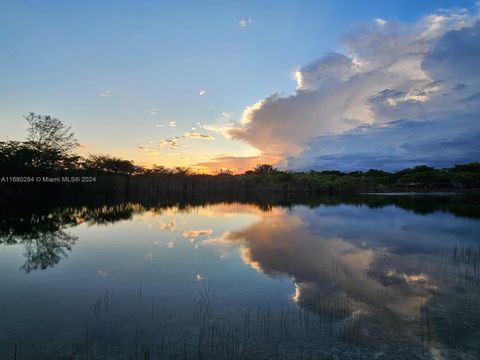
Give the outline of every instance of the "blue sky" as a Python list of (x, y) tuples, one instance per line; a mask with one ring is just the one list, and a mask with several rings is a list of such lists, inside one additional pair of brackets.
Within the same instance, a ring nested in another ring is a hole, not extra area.
[[(331, 52), (349, 53), (345, 38), (372, 25), (377, 18), (392, 23), (416, 24), (424, 17), (442, 8), (465, 8), (472, 12), (477, 11), (473, 1), (143, 1), (1, 1), (0, 19), (0, 127), (3, 138), (22, 138), (26, 125), (21, 115), (31, 111), (57, 116), (73, 127), (83, 147), (81, 153), (110, 153), (145, 163), (180, 165), (210, 164), (213, 158), (271, 156), (285, 158), (298, 155), (310, 139), (306, 138), (298, 143), (295, 151), (286, 150), (273, 154), (247, 136), (223, 136), (218, 132), (207, 131), (202, 125), (223, 126), (239, 126), (246, 108), (276, 92), (288, 97), (296, 91), (295, 71)], [(173, 139), (177, 144), (174, 148), (158, 145), (163, 139)], [(187, 131), (215, 138), (184, 136)], [(177, 126), (154, 126), (173, 123)], [(320, 131), (311, 135), (324, 136)]]

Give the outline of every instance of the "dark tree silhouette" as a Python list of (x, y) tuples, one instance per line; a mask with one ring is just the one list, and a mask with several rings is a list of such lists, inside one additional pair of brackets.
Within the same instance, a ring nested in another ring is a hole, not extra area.
[(172, 172), (171, 170), (164, 167), (165, 166), (153, 165), (151, 169), (146, 169), (143, 171), (147, 174), (154, 174), (161, 175), (168, 174), (172, 174)]
[(254, 172), (255, 174), (259, 174), (264, 175), (273, 174), (277, 172), (277, 168), (276, 170), (272, 165), (266, 164), (260, 164), (255, 167)]
[(71, 130), (71, 126), (66, 126), (61, 120), (47, 115), (40, 115), (32, 112), (25, 116), (29, 126), (27, 130), (27, 142), (40, 151), (53, 150), (63, 155), (71, 154), (76, 148), (78, 144), (74, 134)]
[(17, 141), (2, 141), (0, 144), (0, 168), (4, 170), (17, 172), (26, 169), (32, 169), (34, 166), (34, 159), (38, 153), (34, 149), (23, 142)]
[(129, 160), (125, 160), (120, 158), (107, 155), (90, 155), (84, 162), (83, 166), (87, 170), (106, 173), (127, 174), (131, 175), (141, 173), (142, 169)]
[(182, 176), (185, 176), (192, 175), (192, 172), (190, 168), (186, 167), (176, 167), (175, 170), (175, 174)]
[(74, 134), (71, 130), (71, 127), (67, 126), (59, 119), (46, 115), (40, 115), (32, 112), (24, 116), (28, 123), (26, 144), (34, 154), (32, 166), (44, 169), (58, 169), (71, 168), (79, 158), (75, 156), (75, 151), (78, 144)]

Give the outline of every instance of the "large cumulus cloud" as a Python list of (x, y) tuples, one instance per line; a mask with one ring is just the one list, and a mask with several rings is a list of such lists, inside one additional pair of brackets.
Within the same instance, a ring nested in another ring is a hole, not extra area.
[(391, 170), (419, 164), (448, 166), (454, 163), (479, 160), (480, 146), (476, 140), (480, 134), (480, 23), (477, 16), (464, 10), (446, 10), (425, 17), (412, 26), (395, 23), (383, 23), (366, 27), (346, 38), (346, 54), (330, 54), (296, 71), (297, 89), (291, 96), (272, 95), (247, 108), (239, 125), (229, 132), (232, 137), (249, 143), (266, 153), (281, 156), (288, 161), (288, 167), (295, 169), (323, 168), (364, 169), (375, 167)]

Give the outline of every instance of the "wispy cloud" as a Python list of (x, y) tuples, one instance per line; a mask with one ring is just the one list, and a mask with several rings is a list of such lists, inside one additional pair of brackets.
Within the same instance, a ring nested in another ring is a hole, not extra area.
[[(157, 143), (160, 148), (169, 146), (170, 150), (175, 150), (181, 146), (184, 147), (189, 146), (185, 144), (181, 145), (180, 142), (183, 140), (215, 140), (215, 138), (208, 134), (202, 134), (198, 132), (194, 131), (187, 131), (180, 136), (176, 136), (167, 138), (161, 140)], [(153, 144), (149, 144), (149, 146), (142, 146), (136, 147), (142, 151), (150, 151), (151, 145)]]
[(155, 127), (160, 127), (158, 128), (165, 127), (176, 127), (176, 121), (170, 121), (169, 123), (165, 124), (155, 124)]
[(231, 113), (227, 112), (222, 112), (221, 117), (226, 120), (232, 120), (233, 116)]
[(206, 124), (208, 125), (202, 125), (201, 128), (207, 131), (217, 133), (219, 133), (224, 136), (223, 137), (227, 139), (231, 139), (230, 131), (233, 129), (233, 125), (220, 126), (214, 125), (210, 125)]
[(250, 19), (242, 19), (239, 21), (239, 25), (241, 29), (245, 29), (248, 25), (249, 24), (253, 22), (253, 19), (249, 18)]
[(104, 92), (100, 93), (100, 96), (104, 97), (108, 97), (112, 96), (112, 92), (109, 90), (105, 90)]
[(207, 91), (204, 89), (200, 89), (199, 91), (199, 95), (202, 96), (203, 96), (207, 95)]
[(179, 142), (178, 144), (179, 137), (172, 137), (174, 138), (169, 138), (160, 140), (158, 144), (160, 147), (167, 146), (168, 146), (173, 150), (179, 147)]
[(186, 139), (191, 139), (210, 140), (214, 140), (216, 139), (212, 136), (208, 134), (202, 134), (195, 131), (187, 131), (189, 132), (185, 132), (182, 137)]
[(227, 112), (222, 112), (218, 119), (218, 124), (203, 124), (197, 123), (197, 127), (211, 133), (218, 133), (222, 135), (226, 139), (232, 139), (231, 131), (236, 128), (237, 124), (235, 122), (231, 113)]

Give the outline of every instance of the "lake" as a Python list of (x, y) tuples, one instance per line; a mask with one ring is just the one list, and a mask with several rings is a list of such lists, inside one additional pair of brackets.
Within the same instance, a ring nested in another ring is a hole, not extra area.
[(480, 201), (478, 197), (462, 195), (378, 194), (343, 197), (255, 199), (236, 201), (159, 201), (34, 203), (2, 204), (0, 215), (0, 359), (374, 359), (476, 359), (480, 357)]

